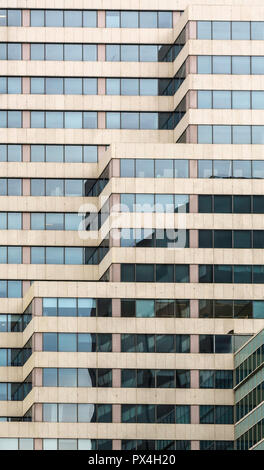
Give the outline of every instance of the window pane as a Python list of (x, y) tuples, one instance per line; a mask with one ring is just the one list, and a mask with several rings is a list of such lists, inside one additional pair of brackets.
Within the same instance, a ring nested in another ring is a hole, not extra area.
[(231, 144), (231, 126), (226, 126), (222, 125), (218, 126), (216, 125), (214, 126), (213, 127), (213, 143), (216, 144)]
[(54, 60), (58, 61), (63, 60), (63, 45), (61, 44), (46, 44), (45, 47), (46, 56), (46, 60)]
[(139, 113), (135, 112), (131, 112), (125, 113), (127, 112), (122, 112), (121, 115), (121, 128), (124, 129), (139, 129)]
[(198, 21), (197, 24), (197, 39), (211, 39), (211, 21)]
[(250, 109), (251, 106), (250, 101), (250, 92), (248, 91), (233, 91), (232, 94), (232, 107), (235, 109)]
[(231, 72), (231, 57), (229, 56), (213, 56), (213, 73), (216, 74), (230, 74)]
[(214, 282), (219, 283), (232, 283), (232, 266), (230, 265), (214, 265)]
[(65, 10), (64, 15), (64, 26), (67, 27), (82, 27), (82, 11), (74, 10)]
[(106, 11), (106, 27), (109, 28), (120, 28), (120, 12), (118, 11)]
[(73, 423), (77, 422), (77, 404), (70, 404), (66, 403), (68, 404), (58, 404), (58, 422), (73, 422)]
[(46, 94), (63, 94), (63, 79), (55, 78), (46, 78)]
[(151, 178), (155, 177), (154, 176), (154, 160), (148, 159), (136, 159), (136, 177)]
[(45, 118), (44, 112), (40, 111), (31, 111), (31, 128), (44, 128)]
[(121, 95), (128, 95), (130, 96), (135, 95), (139, 95), (139, 80), (137, 79), (121, 79)]
[(139, 50), (138, 45), (121, 45), (121, 61), (128, 61), (137, 62), (139, 59)]
[(213, 108), (220, 109), (230, 109), (231, 107), (231, 91), (213, 91)]
[(138, 28), (139, 26), (139, 13), (136, 11), (121, 11), (121, 27), (124, 28)]
[(264, 38), (264, 33), (263, 22), (251, 22), (251, 38), (254, 40), (263, 40)]
[(106, 60), (109, 61), (120, 61), (120, 45), (116, 45), (106, 44)]
[[(83, 94), (86, 95), (97, 95), (97, 79), (95, 78), (85, 78), (87, 79), (83, 79)], [(76, 81), (80, 82), (79, 86), (81, 87), (81, 79), (76, 79)]]
[(96, 27), (97, 25), (97, 11), (83, 11), (83, 26), (86, 27)]
[(232, 59), (232, 73), (235, 74), (239, 74), (248, 75), (251, 73), (250, 70), (250, 57), (237, 56), (233, 56)]
[(47, 111), (46, 114), (46, 128), (63, 128), (63, 112), (58, 112), (50, 111), (52, 112)]
[(83, 128), (86, 129), (96, 129), (97, 127), (97, 112), (84, 112), (83, 115)]
[(157, 12), (149, 12), (151, 11), (145, 12), (141, 11), (140, 14), (140, 28), (157, 28)]
[(49, 196), (63, 196), (64, 194), (64, 182), (63, 180), (55, 179), (47, 179), (46, 182), (46, 195)]
[(237, 21), (233, 21), (231, 22), (232, 30), (232, 39), (235, 40), (250, 40), (250, 22), (245, 21), (241, 22)]
[(32, 77), (31, 80), (31, 94), (44, 94), (45, 90), (45, 83), (44, 78), (40, 78)]
[(65, 44), (64, 47), (64, 60), (69, 61), (82, 61), (82, 49), (83, 49), (81, 44)]
[(83, 61), (97, 61), (97, 45), (93, 44), (84, 44), (83, 47)]
[(198, 143), (212, 143), (212, 126), (208, 125), (198, 125)]
[(210, 91), (198, 91), (198, 108), (201, 109), (211, 109), (212, 107), (212, 92)]
[(233, 176), (237, 178), (251, 178), (251, 161), (248, 161), (236, 160), (234, 161), (233, 162)]
[(31, 47), (31, 60), (44, 60), (44, 44), (31, 44), (30, 49)]
[(82, 129), (83, 125), (83, 119), (82, 112), (65, 112), (65, 128), (78, 129)]
[(30, 21), (31, 27), (44, 27), (44, 10), (32, 10), (30, 11), (31, 19), (31, 23)]
[(221, 178), (231, 178), (232, 176), (232, 161), (228, 160), (215, 160), (213, 163), (214, 170), (213, 173), (214, 177)]
[(59, 333), (58, 336), (58, 351), (71, 352), (76, 352), (77, 350), (77, 341), (76, 334), (74, 333)]
[(7, 48), (8, 60), (21, 60), (21, 44), (9, 43), (8, 45), (7, 43)]
[(140, 79), (140, 95), (147, 96), (154, 96), (158, 95), (158, 80), (156, 79)]
[(47, 145), (46, 148), (46, 161), (49, 162), (63, 162), (63, 146), (57, 145)]
[(158, 178), (172, 178), (174, 177), (173, 168), (173, 160), (164, 160), (159, 159), (155, 160), (155, 177)]
[(63, 10), (46, 10), (46, 26), (51, 27), (63, 27)]
[(11, 94), (20, 94), (21, 92), (21, 78), (19, 77), (8, 77), (8, 93)]
[(251, 266), (243, 265), (241, 266), (234, 266), (234, 283), (252, 283), (252, 268)]
[(212, 24), (212, 39), (231, 39), (231, 25), (229, 21), (213, 21)]
[(156, 45), (140, 45), (140, 61), (143, 62), (157, 62), (158, 58), (158, 49)]

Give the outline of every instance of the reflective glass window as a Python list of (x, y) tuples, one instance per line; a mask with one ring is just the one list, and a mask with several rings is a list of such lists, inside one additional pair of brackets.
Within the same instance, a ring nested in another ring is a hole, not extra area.
[(232, 108), (237, 109), (250, 109), (251, 107), (251, 92), (249, 91), (233, 91), (232, 94)]
[(121, 79), (121, 95), (130, 95), (128, 96), (135, 95), (139, 95), (139, 80), (135, 78), (136, 79), (131, 78), (133, 79)]
[(126, 62), (130, 61), (135, 62), (137, 62), (139, 59), (139, 50), (138, 45), (121, 45), (121, 61)]
[(46, 10), (46, 26), (51, 27), (63, 27), (63, 10)]
[(232, 59), (232, 73), (235, 74), (249, 75), (251, 73), (250, 68), (250, 57), (237, 56), (233, 56)]
[(77, 10), (65, 10), (64, 13), (64, 26), (67, 27), (82, 27), (82, 12)]
[(229, 21), (213, 21), (212, 24), (212, 39), (218, 39), (216, 40), (222, 39), (227, 40), (231, 39), (231, 25)]
[(106, 28), (120, 28), (120, 12), (118, 11), (106, 11)]
[(139, 26), (139, 13), (136, 11), (121, 11), (121, 27), (124, 28), (138, 28)]
[(140, 17), (140, 28), (157, 28), (157, 12), (145, 11), (140, 11), (139, 15)]
[(250, 40), (250, 22), (248, 21), (233, 21), (231, 22), (232, 32), (232, 39), (235, 40)]
[(46, 60), (62, 61), (63, 59), (63, 44), (47, 44), (49, 43), (45, 44), (45, 48)]
[(213, 56), (213, 73), (216, 74), (230, 74), (231, 72), (231, 57), (229, 56)]
[(213, 108), (220, 109), (230, 109), (231, 107), (231, 91), (224, 91), (220, 90), (222, 91), (213, 91)]
[(97, 45), (95, 44), (84, 44), (83, 47), (83, 61), (97, 61)]

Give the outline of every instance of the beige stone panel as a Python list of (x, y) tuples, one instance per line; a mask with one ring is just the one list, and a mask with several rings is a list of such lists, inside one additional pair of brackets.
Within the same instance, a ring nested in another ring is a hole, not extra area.
[[(106, 151), (107, 156), (112, 154), (112, 158), (171, 158), (180, 159), (184, 158), (197, 160), (195, 159), (250, 159), (254, 160), (263, 159), (264, 154), (263, 145), (249, 145), (227, 144), (223, 145), (217, 144), (198, 144), (200, 145), (190, 144), (160, 143), (131, 143), (128, 145), (125, 143), (112, 143), (107, 152)], [(260, 89), (264, 87), (264, 76), (263, 78), (263, 86), (260, 86)], [(203, 82), (204, 84), (204, 79), (202, 76)]]
[(145, 193), (149, 194), (153, 193), (168, 194), (172, 193), (177, 194), (259, 194), (263, 194), (264, 186), (264, 180), (251, 179), (247, 180), (243, 179), (214, 179), (192, 178), (136, 178), (112, 178), (111, 180), (105, 189), (105, 194), (110, 192), (115, 193)]
[(97, 246), (100, 244), (101, 240), (97, 233), (98, 232), (84, 232), (84, 239), (79, 235), (78, 231), (53, 231), (25, 230), (25, 229), (20, 231), (16, 230), (6, 230), (0, 232), (0, 245), (18, 245), (23, 246), (27, 245), (32, 246), (37, 245), (46, 246)]
[(205, 354), (195, 353), (184, 354), (130, 353), (101, 353), (65, 352), (56, 353), (52, 352), (34, 352), (23, 367), (23, 376), (26, 377), (34, 367), (75, 367), (116, 368), (127, 368), (180, 369), (193, 369), (195, 364), (196, 369), (233, 369), (233, 355), (229, 354)]
[(23, 77), (22, 80), (22, 86), (23, 94), (30, 94), (30, 78), (28, 77)]
[[(40, 27), (8, 27), (8, 34), (15, 34), (16, 42), (29, 43), (39, 42), (64, 43), (80, 43), (103, 44), (172, 44), (174, 39), (173, 29), (153, 28), (80, 28), (58, 27), (54, 28), (50, 27), (46, 28)], [(0, 35), (0, 41), (6, 41), (7, 34), (5, 28), (1, 28)]]
[(11, 367), (0, 367), (0, 372), (1, 382), (22, 382), (24, 379), (23, 375), (23, 371), (22, 367), (13, 367), (9, 366)]
[(11, 416), (9, 417), (18, 416), (22, 416), (23, 414), (23, 402), (15, 402), (5, 401), (1, 401), (0, 404), (0, 412), (1, 416)]
[[(189, 284), (137, 283), (90, 282), (88, 281), (82, 282), (77, 282), (69, 281), (65, 282), (47, 281), (38, 281), (36, 280), (25, 295), (23, 302), (23, 309), (26, 308), (34, 297), (86, 297), (129, 298), (150, 299), (154, 298), (163, 299), (173, 298), (192, 299), (248, 299), (263, 300), (263, 290), (262, 285), (254, 284)], [(4, 309), (9, 302), (18, 309), (22, 304), (22, 299), (2, 299), (3, 307)], [(260, 320), (255, 320), (256, 325), (260, 325)], [(255, 332), (261, 328), (259, 327)]]
[[(96, 95), (91, 95), (87, 96), (81, 95), (25, 95), (20, 95), (7, 95), (3, 99), (3, 106), (13, 109), (24, 110), (65, 110), (114, 111), (155, 111), (166, 112), (174, 110), (173, 96), (134, 96)], [(29, 124), (23, 127), (30, 128)]]
[(33, 279), (52, 280), (73, 280), (74, 278), (77, 280), (83, 280), (87, 279), (92, 280), (98, 280), (98, 267), (90, 265), (91, 266), (69, 265), (13, 265), (2, 265), (1, 273), (4, 279), (20, 279), (29, 280)]
[[(94, 196), (93, 198), (65, 197), (55, 197), (51, 196), (47, 197), (15, 196), (2, 196), (1, 199), (1, 211), (13, 211), (15, 206), (17, 212), (50, 212), (52, 207), (52, 212), (79, 212), (80, 207), (85, 207), (88, 211), (95, 212), (97, 211), (97, 204), (98, 200)], [(14, 177), (16, 175), (11, 175)]]
[(178, 102), (180, 98), (184, 96), (189, 89), (198, 90), (211, 90), (209, 89), (218, 90), (259, 90), (263, 89), (264, 85), (264, 75), (251, 75), (250, 78), (246, 75), (219, 75), (215, 74), (209, 75), (198, 74), (196, 75), (189, 75), (185, 80), (177, 92), (174, 97), (175, 101)]
[(94, 438), (109, 439), (116, 438), (139, 439), (159, 439), (161, 435), (164, 440), (184, 439), (207, 440), (234, 440), (234, 426), (230, 425), (210, 425), (188, 424), (145, 424), (123, 423), (69, 423), (44, 423), (32, 423), (14, 422), (12, 423), (5, 423), (5, 426), (1, 426), (0, 431), (0, 437), (18, 437), (29, 438), (33, 437), (40, 438)]
[(188, 44), (189, 48), (189, 55), (230, 55), (255, 56), (262, 55), (263, 51), (263, 41), (259, 40), (240, 40), (236, 41), (228, 40), (190, 40)]
[[(112, 263), (162, 263), (189, 264), (193, 265), (204, 264), (264, 264), (264, 253), (262, 250), (244, 249), (226, 249), (182, 248), (152, 248), (112, 247), (109, 254), (111, 258)], [(198, 282), (198, 278), (197, 281), (192, 280), (189, 282)]]
[[(205, 18), (208, 20), (212, 20), (216, 19), (220, 21), (226, 20), (239, 21), (248, 21), (252, 20), (259, 21), (260, 17), (264, 14), (263, 3), (258, 2), (256, 3), (254, 2), (249, 5), (244, 4), (240, 1), (232, 2), (229, 5), (233, 8), (224, 8), (220, 5), (213, 5), (208, 1), (203, 1), (203, 4), (198, 6), (196, 2), (191, 0), (189, 1), (188, 14), (191, 19), (201, 20)], [(221, 2), (222, 5), (227, 5), (227, 2)], [(259, 8), (253, 8), (257, 6)]]
[(261, 125), (263, 122), (263, 110), (242, 110), (244, 111), (232, 109), (230, 110), (220, 110), (216, 109), (206, 110), (206, 114), (203, 109), (189, 109), (187, 118), (191, 124), (207, 124), (230, 125)]
[[(108, 333), (112, 333), (118, 337), (114, 339), (117, 353), (120, 348), (118, 335), (121, 333), (138, 334), (191, 334), (195, 335), (202, 334), (226, 334), (233, 329), (237, 334), (238, 332), (251, 334), (260, 330), (264, 325), (264, 319), (239, 319), (227, 318), (223, 319), (203, 318), (166, 318), (166, 322), (163, 318), (151, 318), (151, 319), (124, 317), (111, 317), (107, 318), (103, 317), (76, 318), (72, 317), (47, 317), (39, 316), (34, 318), (24, 332), (22, 338), (22, 333), (16, 333), (20, 336), (11, 343), (21, 347), (27, 342), (34, 332), (77, 332), (82, 333), (87, 332)], [(15, 333), (0, 333), (3, 335), (12, 335), (10, 336), (5, 336), (4, 344), (9, 344), (10, 339)]]
[[(111, 6), (109, 6), (109, 0), (75, 0), (74, 8), (79, 9), (86, 9), (105, 10), (109, 9), (114, 10), (121, 10), (123, 6), (122, 0), (111, 0)], [(241, 4), (241, 0), (222, 0), (220, 6), (216, 6), (213, 11), (216, 15), (223, 10), (222, 6), (232, 6), (232, 10), (235, 6), (238, 13), (236, 13), (241, 15), (240, 10), (243, 12), (250, 12), (250, 8), (263, 6), (262, 0), (252, 0), (249, 8), (242, 8)], [(38, 8), (61, 9), (72, 9), (72, 5), (65, 5), (64, 0), (56, 0), (56, 6), (53, 0), (39, 0), (37, 4)], [(7, 8), (36, 8), (36, 0), (7, 0), (5, 4)], [(152, 5), (152, 10), (175, 10), (175, 0), (153, 0)], [(126, 10), (149, 10), (149, 0), (134, 0), (133, 3), (126, 6)], [(179, 0), (177, 3), (177, 10), (184, 10), (188, 7), (187, 12), (189, 12), (190, 6), (196, 5), (200, 5), (201, 0)], [(203, 5), (212, 8), (212, 0), (203, 0)], [(228, 8), (224, 18), (229, 18), (231, 8)]]
[(24, 162), (0, 162), (0, 169), (2, 177), (8, 176), (8, 177), (12, 176), (26, 178), (54, 178), (54, 174), (58, 178), (82, 178), (87, 175), (91, 178), (97, 178), (99, 175), (96, 163), (83, 163), (79, 164), (75, 163), (70, 163), (38, 162), (22, 161)]
[(108, 403), (119, 404), (123, 403), (160, 404), (164, 403), (169, 404), (192, 404), (196, 405), (210, 404), (233, 405), (234, 401), (233, 390), (216, 390), (188, 389), (184, 390), (176, 389), (172, 390), (144, 389), (140, 390), (133, 388), (129, 389), (119, 388), (104, 389), (92, 388), (51, 387), (35, 387), (30, 394), (30, 400), (26, 398), (23, 404), (24, 413), (32, 403)]
[(22, 333), (8, 332), (1, 332), (0, 335), (0, 340), (1, 348), (18, 348), (23, 347), (23, 338)]
[[(63, 76), (90, 77), (142, 77), (170, 77), (174, 76), (174, 63), (142, 62), (127, 62), (125, 65), (124, 62), (84, 62), (62, 61), (1, 61), (1, 73), (6, 75), (33, 76), (46, 76), (59, 77)], [(185, 60), (189, 52), (185, 48), (184, 56), (181, 56), (175, 67), (182, 64), (181, 60)]]
[(108, 129), (83, 129), (79, 130), (73, 129), (3, 129), (0, 136), (0, 143), (24, 143), (26, 140), (28, 144), (38, 144), (40, 141), (44, 144), (51, 144), (55, 142), (58, 144), (79, 144), (77, 145), (87, 144), (96, 145), (94, 144), (105, 145), (112, 141), (129, 142), (147, 142), (151, 140), (153, 142), (173, 142), (173, 130), (125, 130), (118, 129), (114, 130)]
[(23, 308), (23, 299), (21, 298), (3, 298), (1, 299), (0, 308), (0, 312), (6, 314), (13, 314), (22, 313), (24, 309)]

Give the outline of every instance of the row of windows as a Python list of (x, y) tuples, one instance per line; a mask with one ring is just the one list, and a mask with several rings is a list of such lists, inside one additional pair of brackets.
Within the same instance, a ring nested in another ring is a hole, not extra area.
[(241, 419), (260, 404), (260, 403), (264, 401), (264, 382), (263, 382), (251, 391), (236, 404), (236, 421), (239, 421)]
[[(140, 352), (163, 353), (190, 353), (190, 335), (172, 335), (160, 335), (148, 334), (144, 335), (130, 334), (121, 334), (121, 352), (134, 352), (132, 353)], [(235, 335), (233, 340), (232, 335), (199, 335), (199, 353), (232, 353), (237, 343)]]
[(26, 327), (30, 322), (32, 319), (32, 314), (27, 312), (27, 309), (22, 315), (16, 314), (0, 314), (0, 332), (23, 332)]
[(202, 405), (199, 407), (200, 413), (200, 424), (233, 424), (234, 422), (233, 410), (233, 406), (227, 405), (221, 406), (223, 405)]
[(143, 178), (189, 178), (189, 160), (177, 159), (174, 160), (170, 159), (120, 159), (120, 177)]
[[(0, 401), (23, 401), (24, 399), (32, 389), (32, 381), (27, 380), (23, 383), (10, 383), (12, 382), (5, 383), (1, 382), (0, 385)], [(0, 420), (1, 422), (1, 417)]]
[[(152, 129), (174, 129), (179, 119), (180, 113), (154, 112), (106, 112), (106, 129), (141, 129), (145, 130)], [(98, 112), (74, 111), (29, 111), (30, 115), (30, 128), (65, 129), (98, 129)], [(23, 111), (0, 111), (0, 128), (23, 128)]]
[(42, 386), (45, 387), (112, 387), (112, 369), (107, 369), (65, 368), (42, 368)]
[(198, 143), (215, 144), (264, 144), (264, 126), (253, 126), (241, 125), (237, 126), (223, 125), (198, 125)]
[[(98, 159), (98, 146), (96, 145), (30, 145), (30, 162), (47, 162), (84, 163), (97, 163)], [(0, 161), (18, 162), (22, 162), (22, 145), (6, 144), (0, 144)]]
[[(40, 246), (38, 247), (30, 247), (30, 264), (53, 264), (76, 265), (95, 265), (100, 263), (109, 250), (109, 246), (89, 247), (46, 247)], [(0, 246), (0, 264), (23, 264), (23, 247), (15, 246)], [(107, 242), (103, 244), (106, 245)]]
[[(98, 60), (98, 44), (60, 43), (30, 43), (30, 60), (43, 61), (87, 61), (89, 62)], [(177, 51), (173, 54), (169, 54), (172, 45), (142, 44), (105, 44), (105, 60), (112, 62), (173, 62)], [(22, 53), (22, 43), (0, 43), (0, 60), (23, 60)]]
[(131, 194), (127, 193), (125, 194), (121, 194), (120, 201), (120, 212), (167, 212), (171, 213), (178, 212), (189, 212), (189, 195), (183, 194), (149, 194), (143, 193)]
[(21, 349), (17, 348), (0, 348), (0, 366), (23, 366), (30, 356), (31, 356), (32, 352), (31, 344), (31, 340), (29, 340), (25, 346)]
[(200, 370), (199, 373), (199, 387), (202, 388), (225, 389), (232, 389), (233, 387), (233, 370)]
[[(112, 404), (85, 404), (43, 403), (43, 422), (112, 422)], [(127, 405), (121, 404), (121, 422), (126, 423), (130, 422), (147, 423), (190, 423), (190, 405)]]
[[(85, 230), (86, 224), (86, 214), (70, 213), (29, 213), (30, 219), (30, 230), (72, 230), (76, 231), (81, 230)], [(22, 219), (23, 213), (19, 212), (0, 212), (0, 230), (22, 230)]]
[(260, 179), (264, 178), (264, 164), (263, 160), (198, 160), (198, 178), (244, 178), (248, 179), (255, 178)]
[(185, 264), (175, 264), (177, 265), (169, 264), (121, 264), (121, 282), (160, 282), (183, 283), (189, 283), (189, 265)]
[(42, 405), (43, 413), (43, 422), (108, 422), (112, 422), (112, 405), (108, 404), (86, 404), (56, 403), (45, 403)]
[(80, 333), (43, 333), (43, 351), (75, 352), (112, 352), (112, 334)]
[[(174, 94), (172, 79), (160, 78), (105, 78), (105, 95), (142, 96), (154, 96), (163, 95), (170, 96)], [(52, 77), (29, 77), (30, 81), (30, 94), (61, 95), (98, 95), (98, 78)], [(22, 94), (22, 77), (0, 77), (0, 94)]]
[(264, 438), (264, 419), (262, 419), (236, 440), (236, 449), (239, 450), (247, 450), (251, 448), (252, 446), (256, 444)]
[[(112, 369), (97, 369), (53, 368), (43, 368), (43, 387), (112, 387)], [(190, 388), (190, 371), (182, 370), (163, 370), (133, 369), (123, 369), (121, 372), (121, 387), (158, 388)]]
[[(38, 10), (30, 9), (30, 27), (37, 27), (98, 27), (97, 10), (58, 10), (52, 9)], [(105, 18), (106, 28), (172, 28), (172, 11), (123, 11), (105, 10)], [(0, 9), (0, 26), (22, 26), (22, 14), (23, 10), (17, 9)]]
[(199, 90), (197, 93), (198, 102), (197, 100), (197, 107), (200, 109), (264, 109), (264, 91), (245, 91), (211, 90)]
[(197, 39), (229, 40), (264, 40), (264, 22), (258, 21), (197, 21)]
[(154, 317), (161, 318), (169, 317), (190, 318), (190, 301), (185, 299), (121, 299), (121, 317)]
[(22, 280), (0, 280), (0, 298), (21, 298), (22, 296)]
[(253, 74), (262, 75), (264, 72), (264, 57), (260, 56), (229, 56), (225, 55), (213, 56), (206, 55), (202, 56), (197, 56), (197, 74), (230, 74), (255, 75)]
[[(37, 213), (28, 213), (30, 218), (30, 230), (59, 230), (63, 231), (65, 230), (69, 231), (87, 230), (90, 217), (94, 216), (97, 222), (98, 213), (88, 215), (79, 213)], [(19, 212), (0, 212), (0, 230), (20, 230), (23, 228), (22, 219), (23, 213)], [(98, 230), (98, 223), (94, 228), (90, 228), (91, 231), (93, 229)]]
[(96, 298), (43, 298), (42, 303), (42, 312), (43, 316), (63, 316), (72, 317), (76, 316), (81, 317), (95, 317), (93, 316), (105, 317), (112, 316), (112, 299), (102, 298), (94, 299)]
[(248, 248), (259, 249), (264, 248), (264, 230), (203, 230), (199, 230), (199, 248), (244, 248)]
[(218, 300), (200, 299), (199, 302), (199, 317), (202, 318), (264, 318), (264, 301), (260, 300)]
[(178, 230), (170, 229), (149, 229), (146, 228), (142, 229), (120, 229), (120, 241), (121, 247), (165, 247), (170, 248), (189, 247), (189, 230), (182, 229)]
[(34, 448), (34, 439), (32, 438), (0, 438), (0, 450), (33, 450)]
[[(36, 179), (32, 178), (30, 181), (30, 196), (74, 196), (78, 197), (89, 196), (98, 196), (108, 181), (107, 179), (85, 179), (87, 180), (79, 179)], [(0, 178), (0, 196), (22, 196), (22, 179), (10, 178)]]
[[(179, 440), (175, 441), (167, 440), (160, 441), (148, 440), (122, 440), (121, 446), (122, 450), (187, 450), (191, 451), (191, 441), (185, 440)], [(234, 450), (234, 441), (200, 441), (200, 450)]]
[(256, 284), (260, 284), (264, 283), (264, 266), (262, 265), (199, 265), (199, 283), (236, 283), (240, 284), (244, 283), (249, 284), (251, 283)]
[(243, 213), (248, 214), (246, 213), (264, 214), (264, 196), (254, 195), (255, 196), (245, 195), (198, 195), (198, 213)]
[(264, 361), (264, 345), (262, 345), (240, 364), (236, 369), (236, 385), (242, 381), (249, 375), (257, 369)]

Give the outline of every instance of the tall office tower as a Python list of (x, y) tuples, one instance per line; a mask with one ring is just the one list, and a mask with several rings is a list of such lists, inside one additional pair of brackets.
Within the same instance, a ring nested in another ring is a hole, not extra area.
[(0, 449), (109, 449), (204, 450), (262, 448), (263, 444), (263, 337), (264, 319), (263, 285), (264, 281), (264, 0), (225, 0), (67, 0), (2, 0), (0, 12), (0, 345)]

